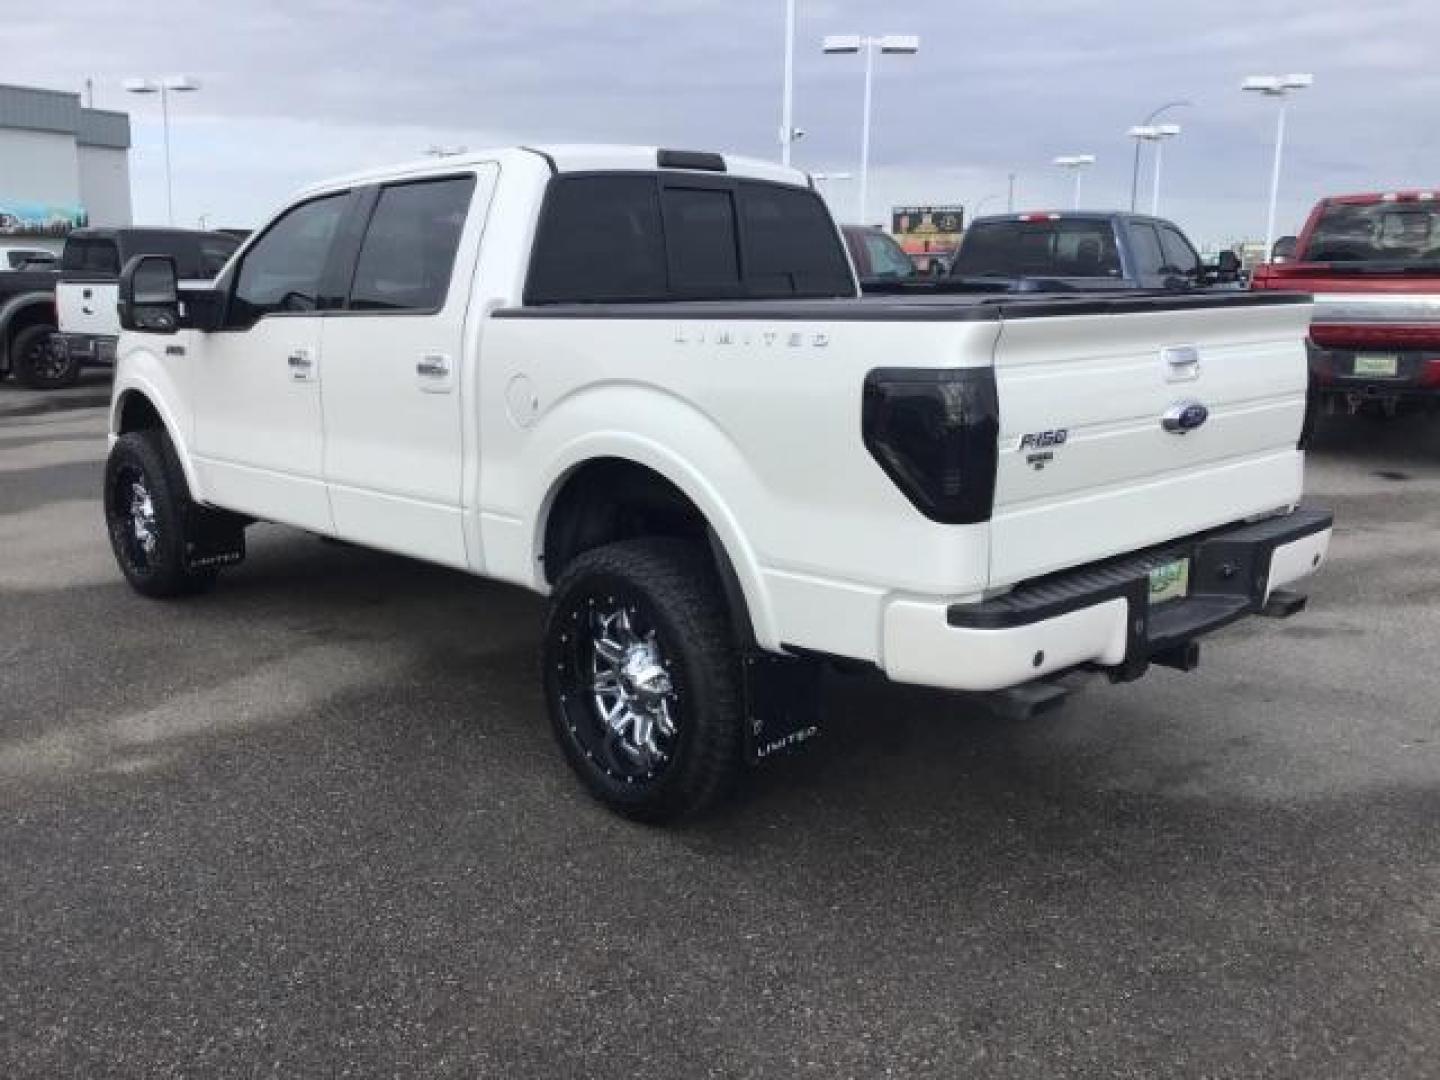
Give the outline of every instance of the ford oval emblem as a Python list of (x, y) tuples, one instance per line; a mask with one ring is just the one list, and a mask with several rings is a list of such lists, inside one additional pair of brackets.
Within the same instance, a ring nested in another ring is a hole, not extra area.
[(1179, 402), (1171, 406), (1162, 416), (1162, 426), (1165, 431), (1183, 435), (1202, 426), (1209, 418), (1209, 411), (1205, 404), (1191, 400)]

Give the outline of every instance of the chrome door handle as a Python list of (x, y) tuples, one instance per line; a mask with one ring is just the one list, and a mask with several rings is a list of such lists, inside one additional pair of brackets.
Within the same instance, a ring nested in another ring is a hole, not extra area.
[(301, 370), (310, 370), (313, 366), (313, 362), (309, 355), (303, 351), (298, 351), (291, 353), (288, 357), (288, 364), (292, 369)]
[(447, 356), (436, 354), (430, 354), (422, 358), (416, 365), (416, 371), (418, 375), (428, 378), (443, 378), (449, 376), (451, 369), (450, 361)]
[(1168, 346), (1161, 349), (1161, 356), (1166, 366), (1166, 381), (1173, 382), (1192, 381), (1198, 378), (1200, 373), (1200, 354), (1196, 346)]

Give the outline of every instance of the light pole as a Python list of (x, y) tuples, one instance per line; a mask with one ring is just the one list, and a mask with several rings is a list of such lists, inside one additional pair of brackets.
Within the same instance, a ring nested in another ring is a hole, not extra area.
[[(1139, 147), (1142, 142), (1152, 142), (1155, 147), (1153, 174), (1151, 215), (1158, 215), (1160, 183), (1162, 163), (1162, 152), (1164, 140), (1180, 135), (1181, 127), (1175, 124), (1161, 124), (1157, 125), (1144, 125), (1132, 127), (1127, 134), (1136, 140), (1137, 156)], [(1132, 212), (1134, 208), (1134, 199), (1132, 190)]]
[(975, 220), (980, 217), (983, 207), (989, 202), (1000, 198), (1000, 195), (993, 193), (983, 197), (975, 204), (973, 209), (968, 216), (971, 223)]
[(146, 78), (136, 78), (126, 79), (123, 84), (125, 91), (140, 94), (158, 93), (161, 101), (165, 164), (168, 224), (174, 225), (173, 202), (173, 193), (168, 112), (168, 97), (170, 93), (191, 92), (200, 90), (199, 81), (188, 75), (173, 75), (154, 79)]
[[(1165, 112), (1173, 108), (1188, 107), (1194, 104), (1187, 100), (1178, 100), (1163, 104), (1152, 110), (1138, 127), (1148, 127)], [(1136, 141), (1132, 170), (1132, 183), (1130, 203), (1130, 209), (1133, 213), (1136, 209), (1139, 167), (1140, 159), (1140, 140)]]
[(1096, 156), (1092, 154), (1059, 155), (1052, 160), (1052, 164), (1068, 170), (1073, 174), (1073, 209), (1080, 209), (1081, 178), (1083, 169), (1095, 164)]
[(1280, 174), (1285, 131), (1286, 109), (1286, 99), (1290, 93), (1309, 87), (1313, 84), (1314, 76), (1308, 73), (1294, 73), (1286, 75), (1261, 75), (1247, 77), (1242, 84), (1242, 90), (1260, 93), (1268, 97), (1279, 98), (1279, 104), (1269, 200), (1264, 257), (1268, 260), (1273, 249)]
[(794, 46), (796, 18), (796, 0), (786, 0), (784, 43), (784, 60), (780, 136), (782, 164), (790, 166), (792, 146), (795, 139), (795, 132), (793, 116), (793, 92)]
[(825, 54), (842, 54), (865, 53), (865, 71), (858, 204), (860, 224), (866, 224), (868, 215), (868, 177), (874, 56), (877, 47), (882, 54), (914, 55), (919, 50), (919, 37), (912, 35), (888, 35), (877, 37), (857, 35), (831, 35), (825, 37), (822, 48)]

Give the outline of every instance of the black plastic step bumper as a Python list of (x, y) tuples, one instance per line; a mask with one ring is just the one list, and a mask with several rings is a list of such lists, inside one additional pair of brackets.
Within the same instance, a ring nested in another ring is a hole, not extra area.
[[(1271, 590), (1270, 573), (1275, 550), (1332, 528), (1334, 515), (1326, 509), (1301, 508), (1285, 515), (1210, 531), (1131, 554), (1025, 582), (1000, 597), (977, 603), (951, 605), (946, 612), (950, 627), (1001, 630), (1032, 625), (1118, 598), (1126, 601), (1128, 614), (1125, 660), (1118, 671), (1119, 678), (1140, 674), (1151, 660), (1177, 667), (1193, 667), (1194, 651), (1186, 646), (1198, 637), (1251, 614), (1289, 615), (1303, 607), (1303, 598)], [(1183, 557), (1190, 560), (1188, 595), (1154, 605), (1150, 601), (1150, 571)]]

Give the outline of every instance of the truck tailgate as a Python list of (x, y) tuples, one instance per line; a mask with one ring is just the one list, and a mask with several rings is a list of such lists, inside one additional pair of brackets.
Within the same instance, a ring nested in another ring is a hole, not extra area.
[[(1000, 408), (999, 458), (991, 535), (990, 586), (1000, 587), (1294, 504), (1300, 500), (1303, 456), (1297, 448), (1305, 407), (1307, 364), (1304, 342), (1312, 308), (1306, 297), (1285, 297), (1282, 303), (1260, 303), (1253, 293), (1202, 302), (1122, 301), (1056, 306), (1057, 312), (1018, 318), (1006, 315), (993, 360)], [(1167, 430), (1163, 419), (1196, 405), (1185, 418), (1190, 430)]]
[(114, 281), (87, 282), (62, 280), (56, 290), (56, 304), (60, 331), (67, 333), (114, 336), (119, 334), (119, 324), (117, 311), (118, 283)]

